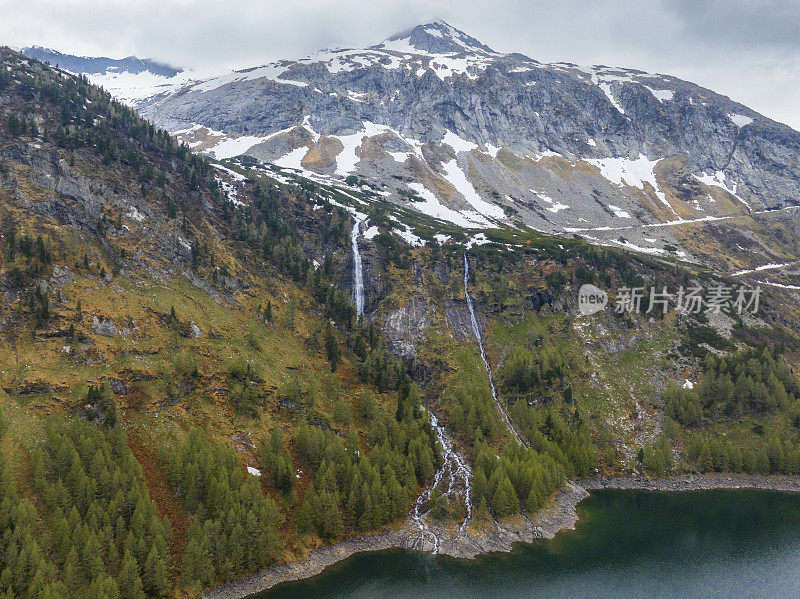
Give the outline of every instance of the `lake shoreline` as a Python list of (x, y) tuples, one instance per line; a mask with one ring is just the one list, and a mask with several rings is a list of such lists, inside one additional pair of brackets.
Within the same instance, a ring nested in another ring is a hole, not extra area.
[(660, 479), (652, 479), (642, 476), (596, 477), (578, 479), (576, 483), (589, 491), (605, 489), (626, 490), (641, 490), (671, 492), (681, 492), (711, 490), (722, 490), (755, 489), (791, 492), (800, 492), (800, 476), (732, 474), (726, 473), (715, 473), (713, 474), (697, 474), (673, 476)]
[[(552, 503), (533, 518), (516, 516), (502, 522), (485, 523), (465, 534), (458, 535), (455, 527), (435, 524), (431, 528), (438, 538), (437, 553), (460, 559), (471, 559), (486, 553), (510, 552), (518, 543), (530, 543), (538, 539), (552, 539), (560, 530), (573, 530), (578, 522), (577, 506), (595, 490), (640, 490), (666, 492), (681, 492), (715, 490), (757, 489), (800, 493), (800, 476), (772, 476), (718, 473), (674, 476), (661, 479), (651, 479), (642, 476), (590, 477), (568, 482), (554, 497)], [(379, 551), (397, 548), (430, 552), (434, 549), (430, 540), (420, 536), (417, 529), (408, 522), (396, 527), (348, 538), (312, 551), (301, 560), (276, 564), (250, 576), (229, 581), (205, 592), (202, 596), (207, 599), (242, 599), (270, 589), (282, 583), (300, 580), (317, 575), (330, 566), (359, 553)]]

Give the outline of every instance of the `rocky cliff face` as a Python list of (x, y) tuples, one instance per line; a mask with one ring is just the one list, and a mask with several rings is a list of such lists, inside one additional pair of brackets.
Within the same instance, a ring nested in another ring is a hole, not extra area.
[(713, 219), (795, 205), (800, 193), (800, 134), (712, 91), (673, 77), (599, 65), (584, 67), (566, 63), (544, 64), (520, 54), (501, 54), (443, 22), (421, 25), (370, 48), (326, 51), (301, 60), (279, 62), (202, 81), (141, 105), (143, 114), (176, 132), (199, 149), (224, 159), (242, 153), (315, 178), (342, 180), (349, 176), (371, 185), (391, 201), (465, 228), (519, 223), (550, 232), (591, 234), (602, 240), (658, 254), (680, 244), (669, 229), (659, 241), (637, 229), (621, 239), (612, 230), (686, 220)]

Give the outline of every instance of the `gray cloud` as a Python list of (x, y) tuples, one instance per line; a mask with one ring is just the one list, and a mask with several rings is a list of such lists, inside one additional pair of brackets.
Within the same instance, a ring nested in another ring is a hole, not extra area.
[(679, 18), (686, 36), (690, 38), (697, 38), (709, 44), (735, 49), (748, 48), (773, 48), (789, 50), (797, 50), (800, 46), (800, 4), (795, 0), (678, 0), (666, 4), (667, 9), (671, 11)]
[(78, 54), (154, 57), (179, 66), (196, 66), (207, 72), (249, 66), (280, 58), (300, 57), (326, 47), (371, 45), (399, 30), (440, 17), (502, 52), (519, 51), (539, 60), (629, 66), (686, 78), (725, 94), (773, 118), (800, 129), (800, 2), (793, 0), (498, 0), (492, 3), (475, 0), (410, 0), (403, 2), (381, 2), (377, 0), (298, 0), (292, 1), (216, 0), (25, 0), (0, 0), (0, 42), (15, 45), (39, 44)]

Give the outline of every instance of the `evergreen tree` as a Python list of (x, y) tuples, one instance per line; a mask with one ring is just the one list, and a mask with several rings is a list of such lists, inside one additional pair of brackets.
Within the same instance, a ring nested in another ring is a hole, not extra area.
[(144, 594), (143, 584), (139, 572), (139, 566), (130, 551), (126, 548), (117, 579), (119, 584), (121, 599), (144, 599)]
[(700, 470), (704, 472), (712, 471), (714, 465), (712, 457), (708, 443), (704, 439), (699, 456), (698, 463)]
[(157, 549), (155, 545), (153, 545), (146, 559), (143, 570), (146, 583), (146, 589), (149, 594), (157, 596), (162, 594), (166, 591), (168, 586), (167, 579), (167, 572), (166, 563), (164, 558)]
[(198, 583), (203, 584), (208, 583), (211, 564), (208, 554), (204, 547), (199, 535), (192, 535), (187, 543), (184, 556), (183, 565), (183, 578), (185, 583), (189, 584)]
[(503, 477), (500, 480), (494, 493), (491, 504), (498, 518), (502, 518), (515, 513), (519, 512), (519, 502), (515, 491), (508, 477)]
[(330, 326), (328, 326), (326, 330), (325, 346), (328, 359), (331, 367), (331, 371), (335, 372), (341, 360), (341, 351), (337, 340)]
[(100, 572), (92, 581), (88, 589), (86, 596), (87, 599), (119, 599), (120, 595), (119, 587), (116, 581), (110, 575)]

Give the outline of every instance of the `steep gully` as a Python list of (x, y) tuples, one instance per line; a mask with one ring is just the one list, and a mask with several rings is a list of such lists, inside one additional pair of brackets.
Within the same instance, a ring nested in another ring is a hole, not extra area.
[(492, 371), (483, 347), (480, 330), (477, 321), (472, 301), (468, 291), (469, 273), (469, 264), (466, 252), (464, 255), (464, 289), (465, 297), (470, 316), (472, 329), (478, 344), (480, 354), (488, 374), (489, 381), (492, 397), (497, 408), (515, 439), (521, 445), (525, 445), (522, 439), (515, 429), (506, 411), (498, 399), (493, 379)]
[[(441, 493), (438, 500), (457, 501), (462, 494), (466, 513), (457, 531), (456, 539), (462, 534), (472, 515), (473, 508), (471, 494), (471, 484), (472, 472), (464, 457), (456, 451), (444, 427), (433, 413), (430, 413), (430, 421), (442, 449), (442, 465), (435, 474), (432, 484), (427, 487), (416, 500), (409, 514), (409, 520), (419, 532), (406, 542), (410, 548), (422, 550), (429, 540), (432, 544), (432, 553), (438, 553), (440, 546), (439, 533), (431, 526), (430, 519), (435, 506), (432, 502), (436, 489)], [(517, 442), (523, 444), (522, 440), (514, 428), (505, 410), (497, 397), (491, 367), (486, 356), (472, 301), (468, 291), (469, 271), (469, 263), (465, 253), (464, 258), (464, 279), (465, 297), (470, 315), (471, 324), (488, 376), (493, 399), (499, 411)], [(358, 316), (362, 316), (364, 312), (363, 266), (358, 243), (359, 230), (363, 220), (356, 220), (351, 233), (351, 243), (353, 255), (353, 294)]]
[[(460, 487), (464, 489), (464, 501), (466, 508), (466, 517), (460, 525), (455, 536), (456, 539), (461, 536), (472, 513), (471, 482), (472, 473), (464, 458), (454, 450), (452, 442), (435, 416), (431, 414), (431, 423), (443, 449), (443, 465), (436, 473), (432, 484), (419, 496), (412, 509), (409, 518), (419, 531), (413, 541), (409, 543), (408, 547), (422, 550), (428, 537), (433, 541), (433, 553), (439, 553), (440, 541), (436, 530), (430, 526), (429, 518), (433, 507), (428, 504), (436, 488), (446, 480), (447, 488), (442, 494), (449, 500), (454, 498)], [(488, 375), (493, 400), (518, 444), (525, 444), (515, 429), (496, 394), (491, 367), (486, 356), (472, 301), (468, 291), (469, 271), (469, 263), (465, 253), (464, 258), (464, 281), (465, 297), (470, 315), (472, 329), (479, 346), (480, 353)], [(525, 521), (530, 524), (526, 516)]]
[(417, 527), (418, 533), (408, 544), (409, 548), (423, 550), (427, 538), (433, 541), (432, 553), (436, 554), (439, 550), (439, 535), (431, 528), (429, 520), (434, 507), (431, 501), (435, 490), (442, 484), (441, 498), (449, 501), (458, 500), (459, 494), (463, 493), (466, 514), (457, 531), (456, 539), (462, 534), (472, 514), (471, 484), (472, 472), (465, 459), (455, 449), (443, 426), (439, 424), (438, 419), (431, 412), (430, 417), (431, 425), (435, 431), (442, 449), (443, 464), (436, 473), (432, 484), (427, 487), (417, 499), (412, 508), (409, 517), (411, 523)]

